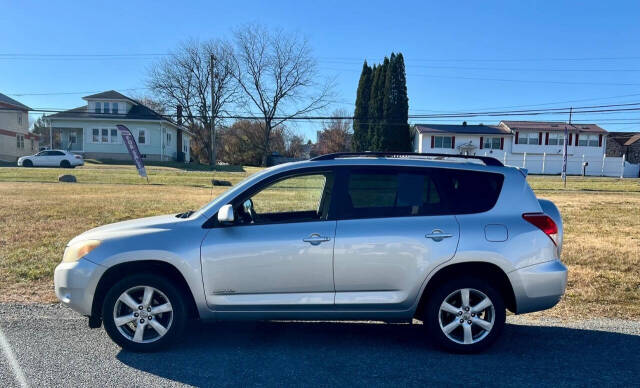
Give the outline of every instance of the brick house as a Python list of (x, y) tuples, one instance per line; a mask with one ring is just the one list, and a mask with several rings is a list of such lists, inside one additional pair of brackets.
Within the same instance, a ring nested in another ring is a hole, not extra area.
[(627, 161), (635, 164), (640, 163), (640, 132), (610, 132), (608, 138), (606, 153), (607, 157), (621, 157), (624, 155)]

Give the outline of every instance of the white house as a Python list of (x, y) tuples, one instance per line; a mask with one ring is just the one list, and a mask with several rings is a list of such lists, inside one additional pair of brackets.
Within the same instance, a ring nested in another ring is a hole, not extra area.
[[(413, 147), (415, 152), (478, 155), (491, 156), (501, 160), (504, 164), (527, 168), (531, 174), (559, 174), (562, 169), (562, 160), (565, 123), (561, 122), (517, 121), (502, 121), (497, 125), (473, 125), (417, 124), (413, 126)], [(609, 158), (605, 156), (607, 136), (608, 132), (595, 124), (567, 124), (568, 135), (567, 150), (568, 157), (567, 170), (568, 174), (580, 174), (585, 163), (585, 174), (590, 175), (627, 176), (637, 176), (638, 165), (633, 165), (620, 158)]]
[(161, 161), (176, 160), (190, 161), (191, 134), (182, 126), (139, 102), (116, 91), (112, 90), (84, 97), (86, 105), (46, 117), (52, 129), (52, 148), (64, 149), (81, 154), (86, 158), (103, 159), (131, 159), (116, 127), (117, 123), (127, 126), (132, 132), (144, 159)]
[(39, 143), (39, 136), (29, 132), (29, 127), (28, 112), (32, 109), (25, 105), (1, 93), (0, 94), (0, 160), (10, 162), (14, 162), (21, 156), (32, 154), (38, 151)]

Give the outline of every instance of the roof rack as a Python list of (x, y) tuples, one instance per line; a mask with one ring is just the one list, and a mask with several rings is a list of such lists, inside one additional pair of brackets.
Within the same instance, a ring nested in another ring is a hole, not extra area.
[(436, 159), (453, 158), (473, 159), (482, 161), (487, 166), (497, 166), (502, 167), (505, 165), (496, 158), (486, 156), (464, 155), (447, 154), (439, 153), (425, 153), (403, 152), (341, 152), (339, 153), (335, 153), (327, 154), (315, 157), (309, 160), (314, 161), (333, 160), (338, 158), (359, 157), (369, 157), (376, 158), (380, 157), (395, 158), (410, 158), (415, 156), (422, 157), (432, 157)]

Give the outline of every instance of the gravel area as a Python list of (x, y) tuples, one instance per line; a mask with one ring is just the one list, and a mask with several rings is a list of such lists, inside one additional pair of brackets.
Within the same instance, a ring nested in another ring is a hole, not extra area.
[(244, 386), (248, 385), (271, 386), (293, 385), (314, 386), (335, 386), (339, 385), (372, 386), (463, 385), (477, 386), (494, 385), (527, 386), (640, 385), (640, 321), (598, 318), (578, 321), (564, 321), (553, 319), (529, 319), (525, 316), (510, 316), (502, 339), (487, 352), (479, 355), (452, 355), (437, 350), (425, 338), (421, 325), (319, 322), (259, 322), (207, 324), (193, 323), (180, 343), (170, 350), (152, 354), (135, 354), (123, 351), (113, 344), (102, 329), (89, 329), (85, 319), (59, 304), (41, 305), (0, 304), (0, 345), (3, 336), (10, 346), (16, 362), (12, 364), (5, 348), (0, 353), (0, 386), (11, 387), (20, 385), (15, 373), (15, 364), (19, 366), (29, 386)]

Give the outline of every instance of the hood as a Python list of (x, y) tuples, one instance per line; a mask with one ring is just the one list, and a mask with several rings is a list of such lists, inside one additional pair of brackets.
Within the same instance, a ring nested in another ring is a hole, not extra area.
[(173, 215), (164, 215), (130, 220), (106, 225), (91, 229), (77, 236), (70, 241), (69, 245), (80, 241), (93, 239), (100, 240), (144, 234), (156, 232), (162, 230), (171, 229), (175, 224), (187, 221), (187, 219), (181, 219)]

